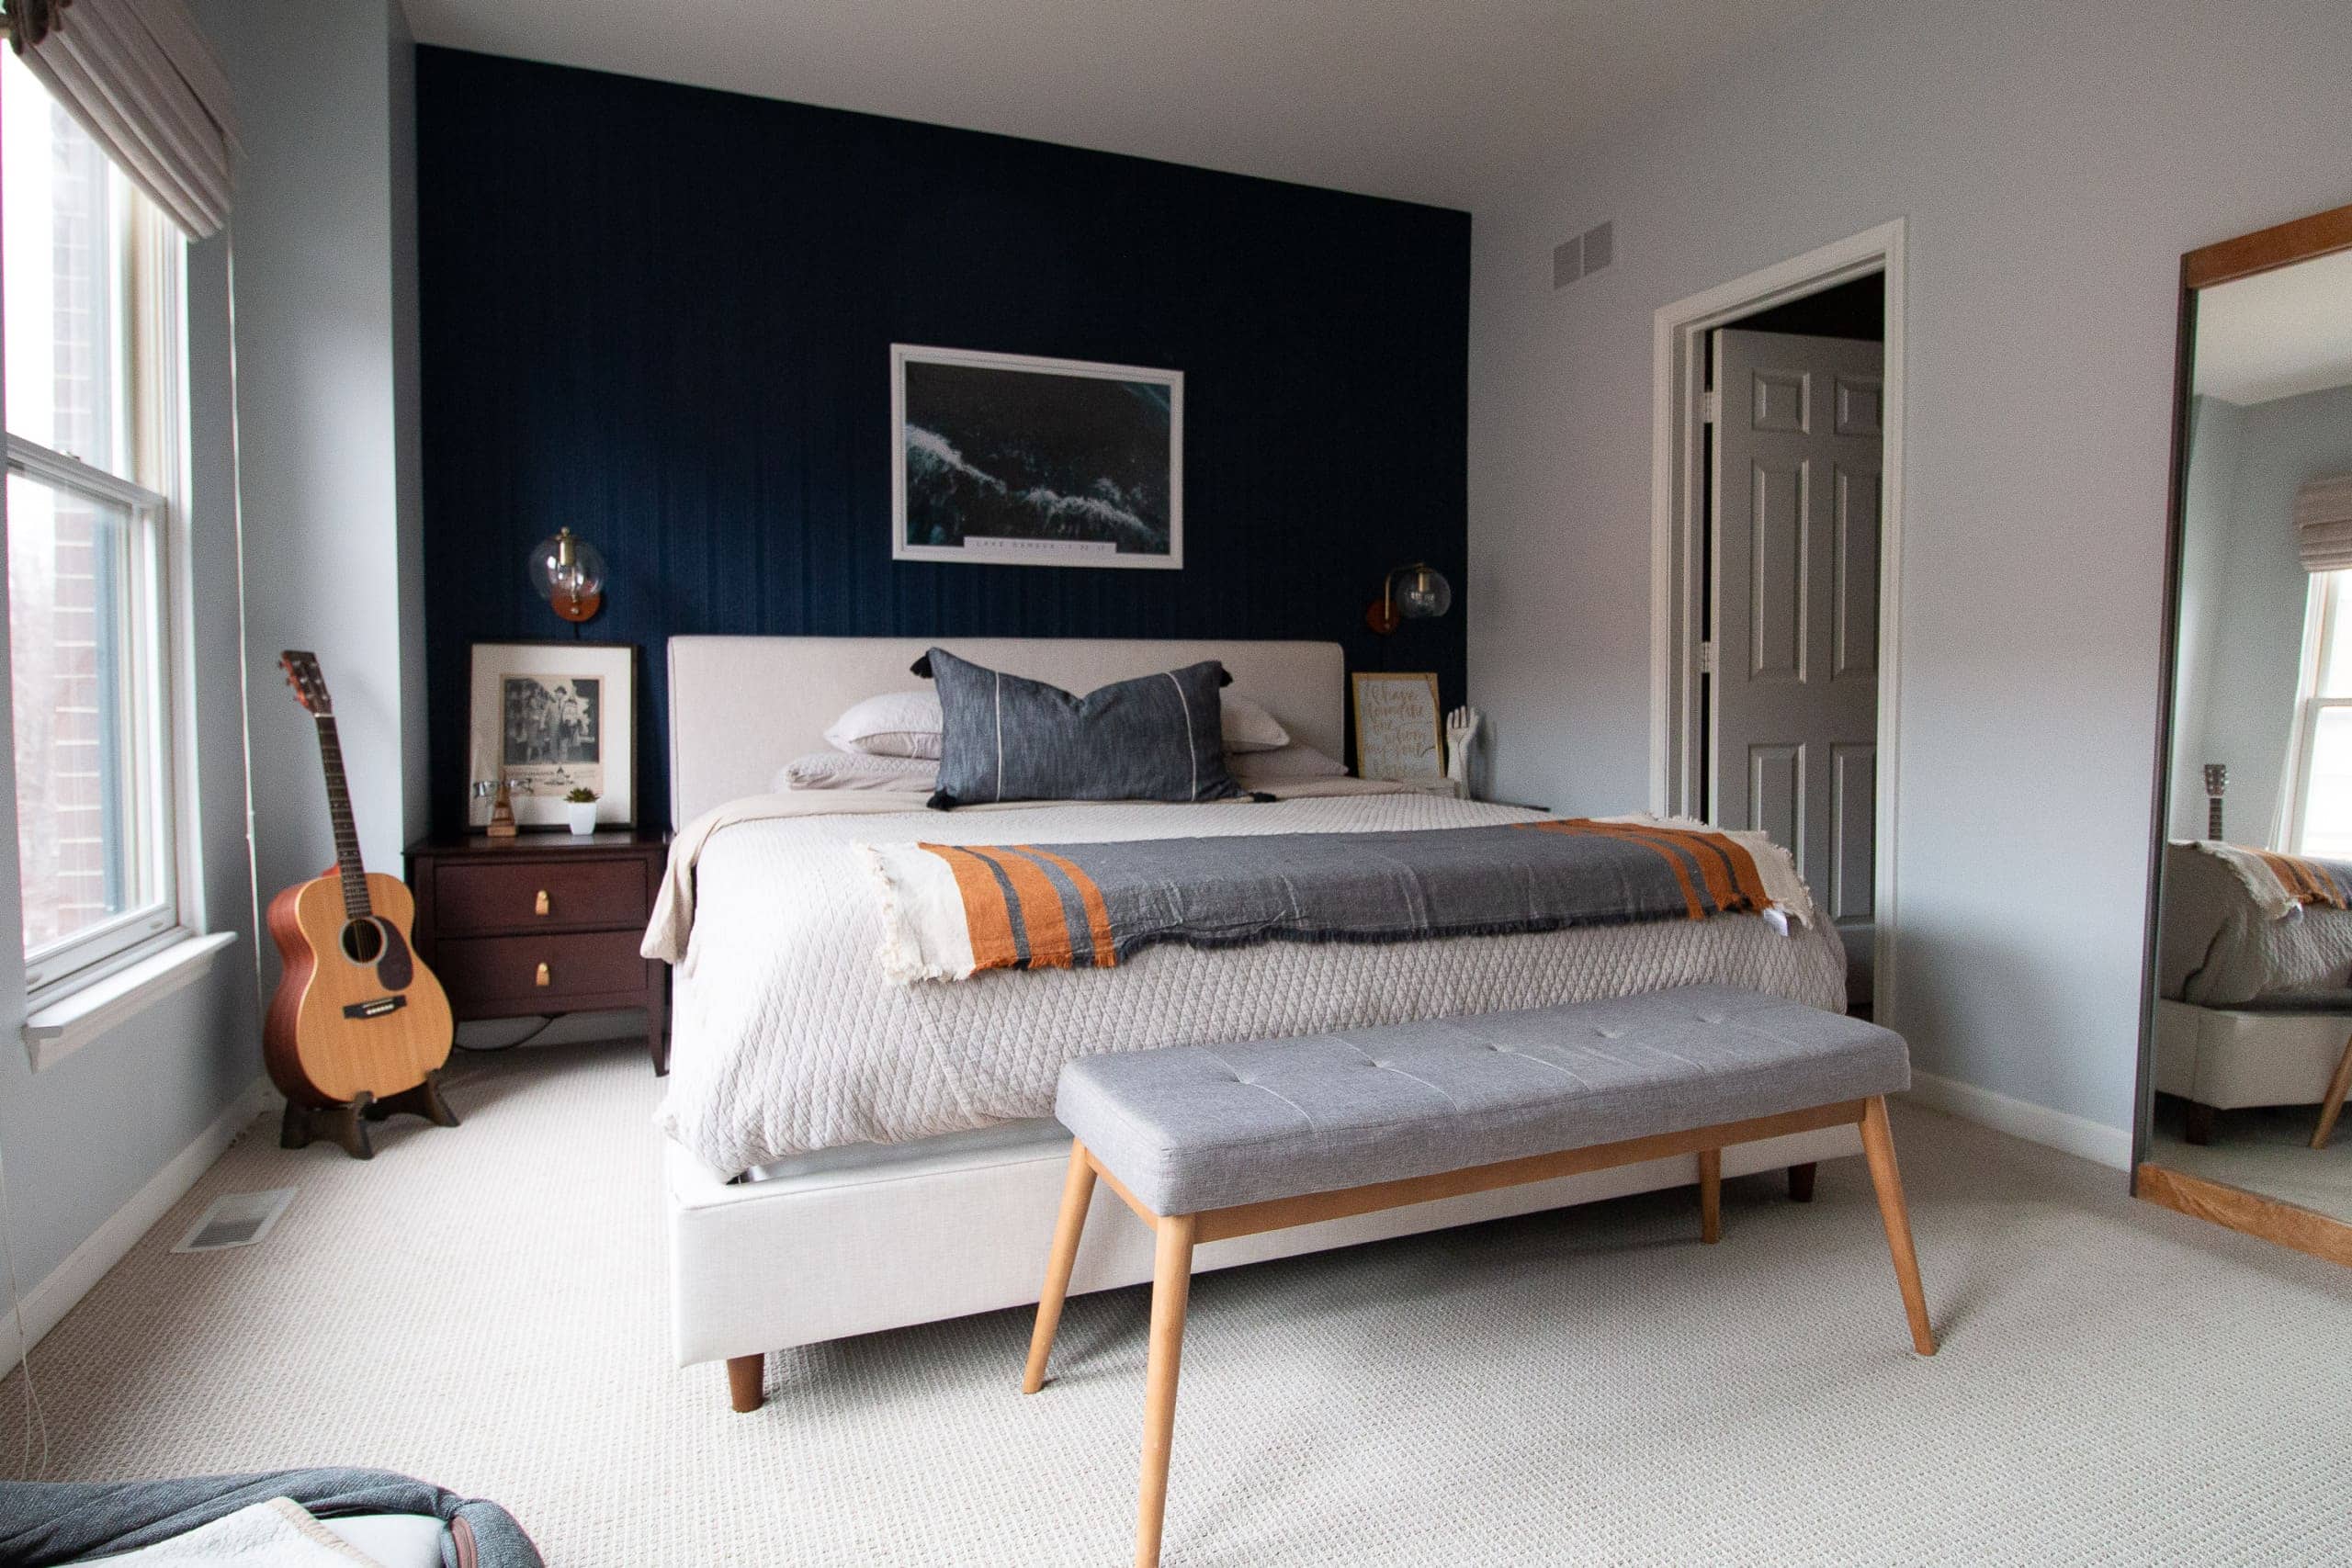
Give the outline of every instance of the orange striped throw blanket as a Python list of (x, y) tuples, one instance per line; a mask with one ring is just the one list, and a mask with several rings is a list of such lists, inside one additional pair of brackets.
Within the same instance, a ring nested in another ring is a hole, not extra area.
[(2335, 909), (2352, 908), (2352, 862), (2286, 854), (2213, 840), (2199, 840), (2197, 847), (2228, 864), (2243, 883), (2261, 912), (2272, 919), (2287, 919), (2311, 904)]
[(1783, 930), (1811, 911), (1788, 858), (1757, 836), (1639, 820), (1569, 819), (1464, 828), (1335, 834), (1251, 834), (1050, 845), (863, 845), (882, 886), (886, 919), (885, 969), (893, 980), (962, 979), (985, 970), (1110, 967), (1157, 943), (1217, 948), (1276, 942), (1393, 942), (1553, 931), (1577, 926), (1702, 919), (1723, 914), (1761, 914)]

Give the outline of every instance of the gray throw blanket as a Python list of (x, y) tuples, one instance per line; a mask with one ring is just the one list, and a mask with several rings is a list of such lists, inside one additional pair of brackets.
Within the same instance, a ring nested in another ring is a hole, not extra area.
[(515, 1519), (495, 1503), (469, 1499), (394, 1472), (350, 1468), (322, 1468), (130, 1483), (0, 1483), (0, 1562), (14, 1568), (49, 1568), (153, 1546), (274, 1497), (288, 1497), (320, 1518), (366, 1515), (413, 1514), (437, 1517), (449, 1527), (453, 1539), (444, 1543), (444, 1568), (543, 1568), (542, 1559)]
[(1148, 946), (1170, 942), (1205, 948), (1277, 941), (1385, 942), (1544, 931), (1580, 926), (1708, 918), (1722, 913), (1802, 913), (1802, 886), (1785, 871), (1782, 896), (1769, 888), (1750, 836), (1639, 822), (1573, 819), (1396, 832), (1196, 837), (1052, 845), (959, 846), (926, 843), (865, 846), (886, 900), (885, 970), (893, 979), (962, 979), (985, 969), (1109, 968)]

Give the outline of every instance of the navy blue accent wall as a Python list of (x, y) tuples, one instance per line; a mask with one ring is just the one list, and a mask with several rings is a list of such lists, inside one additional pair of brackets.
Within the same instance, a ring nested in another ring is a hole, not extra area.
[[(639, 820), (667, 821), (664, 639), (680, 633), (1310, 637), (1342, 640), (1355, 669), (1436, 670), (1447, 704), (1463, 697), (1468, 214), (1063, 147), (425, 47), (417, 66), (425, 567), (435, 821), (447, 829), (464, 818), (469, 643), (571, 635), (525, 581), (530, 545), (565, 524), (601, 548), (612, 569), (605, 609), (583, 635), (639, 644)], [(889, 345), (893, 341), (1173, 367), (1186, 372), (1185, 569), (1154, 571), (892, 563), (889, 552)], [(1361, 618), (1387, 568), (1425, 558), (1447, 573), (1458, 591), (1452, 615), (1377, 638)]]

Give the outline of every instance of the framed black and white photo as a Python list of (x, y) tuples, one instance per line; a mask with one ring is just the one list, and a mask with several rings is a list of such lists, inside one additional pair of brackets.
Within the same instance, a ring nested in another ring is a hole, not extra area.
[(894, 344), (892, 356), (894, 559), (1115, 568), (1179, 569), (1182, 566), (1183, 377), (1182, 371)]
[[(552, 640), (473, 644), (470, 682), (470, 784), (493, 785), (504, 777), (518, 827), (558, 827), (567, 825), (565, 796), (576, 787), (595, 792), (598, 826), (634, 826), (634, 681), (636, 647), (632, 644)], [(469, 789), (469, 822), (477, 829), (488, 825), (492, 801), (480, 790)]]

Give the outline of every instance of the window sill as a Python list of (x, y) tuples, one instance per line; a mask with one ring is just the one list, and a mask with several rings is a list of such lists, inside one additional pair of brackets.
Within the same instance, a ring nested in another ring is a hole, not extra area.
[(47, 1000), (26, 1019), (21, 1033), (36, 1073), (58, 1063), (97, 1036), (116, 1027), (209, 973), (219, 954), (237, 940), (234, 931), (200, 935), (190, 934), (141, 960), (95, 979), (55, 1000)]

